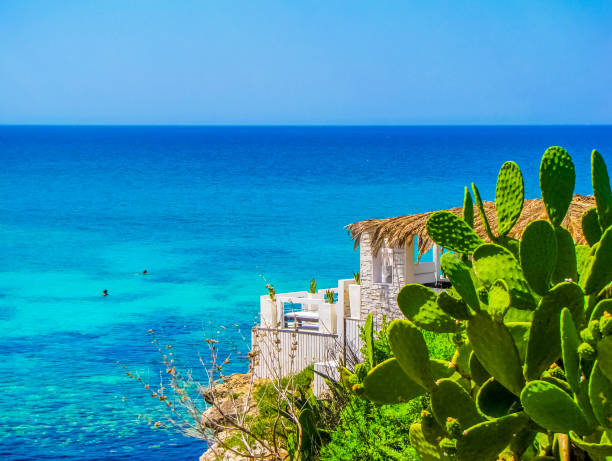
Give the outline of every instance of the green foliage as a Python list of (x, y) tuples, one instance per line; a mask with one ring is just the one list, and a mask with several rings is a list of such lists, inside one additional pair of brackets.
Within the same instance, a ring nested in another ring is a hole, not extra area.
[(474, 226), (474, 208), (472, 198), (470, 194), (469, 189), (465, 187), (464, 195), (463, 214), (463, 219), (472, 229)]
[[(428, 413), (424, 410), (428, 405), (428, 399), (420, 397), (411, 400), (407, 403), (392, 405), (379, 405), (364, 399), (353, 397), (341, 413), (339, 426), (331, 433), (331, 441), (322, 448), (320, 459), (331, 460), (418, 460), (415, 450), (410, 446), (409, 433), (410, 425), (424, 413)], [(455, 349), (455, 345), (447, 334), (438, 334), (428, 331), (422, 332), (431, 359), (430, 366), (435, 379), (453, 376), (454, 370), (447, 367)], [(380, 329), (372, 334), (372, 348), (376, 363), (380, 364), (394, 357), (389, 342), (387, 321), (383, 317)], [(431, 425), (424, 422), (425, 429), (430, 437), (435, 431), (443, 431), (429, 412)], [(366, 364), (356, 364), (354, 375), (344, 368), (340, 374), (346, 376), (350, 373), (356, 381), (348, 387), (361, 384), (356, 375), (358, 369), (367, 369)], [(361, 336), (364, 341), (363, 353), (366, 353), (365, 338), (365, 329), (362, 328)], [(417, 385), (420, 394), (425, 392)]]
[(517, 396), (520, 392), (524, 383), (519, 353), (512, 336), (506, 325), (493, 319), (487, 312), (483, 311), (476, 315), (468, 322), (467, 331), (468, 338), (472, 347), (480, 362), (487, 371), (509, 390)]
[(474, 283), (472, 277), (471, 269), (456, 256), (451, 253), (446, 253), (442, 255), (440, 262), (442, 271), (447, 275), (454, 288), (467, 305), (471, 307), (475, 311), (480, 310), (480, 304)]
[(353, 272), (354, 279), (356, 284), (360, 285), (360, 273), (358, 270), (357, 272)]
[(575, 182), (575, 172), (574, 165), (570, 156), (562, 147), (554, 146), (547, 149), (542, 158), (540, 169), (540, 186), (546, 211), (551, 222), (555, 226), (559, 226), (563, 220), (571, 203)]
[(418, 384), (426, 390), (432, 391), (435, 387), (434, 380), (429, 360), (429, 354), (425, 340), (419, 330), (411, 321), (398, 319), (391, 322), (388, 329), (388, 334), (391, 347), (395, 352), (395, 357), (403, 371), (410, 379)]
[(593, 207), (586, 213), (582, 216), (581, 221), (583, 233), (587, 242), (589, 246), (592, 246), (600, 240), (602, 233), (602, 229), (599, 223), (599, 219), (596, 207)]
[(465, 221), (453, 214), (447, 211), (439, 211), (432, 214), (427, 223), (427, 231), (430, 237), (441, 245), (448, 249), (462, 253), (471, 253), (476, 247), (482, 243), (482, 240)]
[[(263, 382), (254, 387), (254, 398), (257, 403), (257, 415), (250, 425), (250, 431), (259, 439), (272, 440), (274, 430), (276, 430), (275, 436), (282, 440), (283, 446), (290, 448), (296, 442), (298, 430), (292, 420), (282, 416), (287, 414), (290, 403), (302, 408), (302, 412), (307, 410), (302, 419), (302, 423), (306, 424), (313, 421), (307, 419), (309, 410), (312, 418), (316, 418), (321, 409), (317, 408), (315, 399), (310, 388), (314, 375), (313, 367), (309, 367), (295, 375), (282, 378), (277, 386), (271, 382)], [(315, 431), (309, 433), (308, 447), (303, 439), (301, 446), (302, 452), (314, 453), (322, 442)], [(287, 389), (286, 395), (288, 399), (279, 397), (279, 389)], [(280, 416), (283, 421), (279, 425), (278, 421)]]
[(364, 355), (366, 359), (366, 365), (370, 368), (374, 367), (378, 362), (375, 357), (374, 352), (374, 340), (373, 317), (371, 313), (367, 316), (364, 327), (363, 332), (365, 347), (365, 351)]
[(537, 220), (528, 224), (523, 233), (520, 248), (520, 260), (522, 271), (530, 286), (538, 295), (543, 296), (548, 292), (551, 284), (551, 280), (557, 264), (557, 239), (554, 228), (548, 221), (542, 220)]
[(528, 420), (523, 413), (519, 412), (494, 419), (477, 424), (467, 429), (457, 442), (457, 455), (459, 461), (482, 461), (492, 459), (497, 459), (497, 455), (511, 442), (514, 434), (518, 434), (521, 429), (527, 424)]
[(374, 367), (369, 371), (362, 384), (358, 384), (352, 388), (357, 394), (373, 402), (380, 404), (391, 404), (407, 402), (425, 393), (425, 389), (418, 383), (412, 380), (403, 370), (396, 358), (390, 358)]
[[(441, 294), (418, 284), (407, 284), (398, 294), (398, 306), (408, 320), (395, 320), (387, 328), (391, 358), (371, 370), (355, 389), (362, 397), (376, 396), (377, 401), (406, 401), (418, 394), (420, 399), (429, 399), (432, 407), (410, 426), (410, 442), (423, 460), (493, 461), (504, 458), (524, 461), (576, 459), (583, 449), (598, 461), (612, 454), (612, 366), (612, 198), (607, 171), (600, 153), (592, 153), (592, 176), (597, 206), (581, 221), (589, 246), (575, 244), (569, 231), (561, 226), (572, 199), (576, 171), (570, 156), (559, 146), (546, 150), (540, 167), (540, 185), (548, 220), (530, 222), (519, 241), (508, 237), (523, 207), (523, 181), (517, 165), (508, 162), (501, 168), (496, 190), (497, 236), (492, 233), (478, 189), (473, 185), (474, 197), (486, 232), (492, 243), (485, 243), (474, 233), (470, 215), (471, 197), (465, 192), (463, 219), (445, 211), (432, 214), (427, 225), (430, 237), (438, 244), (456, 253), (443, 255), (442, 267), (454, 287)], [(431, 339), (442, 333), (451, 334), (455, 351), (449, 364), (436, 360)]]
[(480, 195), (479, 191), (474, 183), (472, 183), (472, 188), (474, 195), (476, 204), (478, 208), (480, 217), (488, 237), (492, 242), (497, 240), (493, 234), (485, 211), (483, 202)]
[(569, 279), (573, 281), (578, 281), (577, 260), (575, 245), (572, 237), (568, 230), (560, 226), (555, 228), (555, 232), (557, 247), (557, 262), (552, 279), (554, 285)]
[(592, 170), (592, 180), (593, 190), (596, 201), (597, 211), (600, 226), (603, 230), (612, 225), (612, 191), (610, 186), (610, 182), (606, 165), (600, 153), (593, 149), (591, 158)]
[(325, 294), (327, 301), (330, 304), (334, 304), (335, 300), (335, 292), (331, 290), (327, 290)]
[(586, 294), (596, 294), (612, 281), (612, 225), (603, 234), (600, 241), (595, 245), (591, 251), (591, 256), (585, 266), (583, 275), (581, 280), (581, 284)]
[(406, 404), (378, 406), (368, 401), (356, 398), (350, 401), (340, 416), (340, 425), (332, 432), (330, 442), (321, 449), (320, 459), (332, 461), (386, 461), (395, 460), (418, 461), (419, 459), (409, 440), (409, 430), (411, 423), (418, 418), (422, 410), (422, 404), (419, 398)]
[(509, 413), (511, 408), (519, 401), (518, 397), (509, 391), (494, 378), (490, 376), (480, 387), (476, 396), (476, 404), (479, 411), (486, 416), (493, 418), (503, 417)]
[(309, 293), (313, 294), (316, 293), (316, 289), (317, 285), (316, 280), (313, 278), (310, 283), (309, 288)]
[(583, 412), (575, 401), (566, 392), (555, 385), (545, 381), (539, 380), (535, 380), (528, 383), (523, 390), (521, 394), (521, 400), (524, 410), (535, 423), (553, 432), (566, 433), (572, 430), (582, 435), (590, 434), (592, 430)]
[(574, 318), (574, 322), (579, 328), (584, 322), (584, 296), (579, 286), (572, 282), (564, 282), (554, 287), (546, 296), (541, 299), (538, 307), (535, 311), (527, 345), (527, 354), (525, 362), (525, 375), (528, 380), (535, 379), (554, 362), (559, 359), (561, 355), (560, 322), (561, 309), (568, 307)]
[(447, 423), (449, 418), (455, 419), (462, 428), (468, 428), (484, 420), (483, 416), (478, 412), (475, 402), (464, 388), (456, 382), (451, 379), (441, 379), (437, 384), (437, 388), (431, 395), (431, 405), (432, 411), (439, 425), (443, 427)]
[(443, 333), (454, 332), (459, 330), (458, 326), (455, 320), (441, 309), (437, 303), (437, 294), (429, 288), (418, 284), (406, 284), (400, 291), (397, 298), (399, 307), (403, 314), (416, 325), (423, 329), (439, 333)]
[(483, 244), (476, 249), (473, 254), (473, 261), (475, 273), (485, 287), (489, 288), (494, 283), (498, 280), (504, 280), (508, 286), (512, 306), (519, 309), (534, 309), (536, 304), (534, 298), (517, 259), (509, 250), (501, 246), (494, 244)]
[(524, 199), (524, 184), (522, 174), (517, 164), (513, 162), (505, 162), (501, 168), (498, 176), (495, 199), (496, 205), (498, 236), (505, 236), (513, 227), (520, 216), (523, 207)]

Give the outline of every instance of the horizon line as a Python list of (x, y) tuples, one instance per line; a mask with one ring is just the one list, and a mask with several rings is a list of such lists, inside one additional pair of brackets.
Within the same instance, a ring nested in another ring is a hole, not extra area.
[(241, 123), (233, 124), (223, 124), (187, 123), (183, 124), (169, 123), (128, 123), (124, 124), (118, 123), (13, 123), (0, 123), (0, 127), (280, 127), (382, 127), (559, 127), (576, 126), (585, 127), (589, 126), (596, 127), (612, 126), (612, 122), (608, 123), (533, 123), (529, 124), (525, 123), (447, 123), (399, 124), (369, 124), (365, 123), (345, 124), (282, 124), (278, 123), (260, 124), (245, 124)]

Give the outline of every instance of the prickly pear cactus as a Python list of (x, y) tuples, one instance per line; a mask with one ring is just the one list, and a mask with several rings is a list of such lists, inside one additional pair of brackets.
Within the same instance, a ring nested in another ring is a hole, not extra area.
[[(597, 206), (582, 217), (582, 231), (589, 245), (576, 245), (570, 232), (561, 225), (572, 200), (575, 178), (574, 164), (567, 151), (553, 146), (544, 153), (540, 169), (540, 186), (548, 220), (533, 221), (525, 228), (520, 241), (508, 237), (522, 211), (524, 199), (523, 177), (517, 165), (507, 161), (500, 170), (496, 191), (497, 235), (492, 232), (478, 188), (471, 186), (489, 244), (473, 231), (474, 207), (470, 193), (465, 189), (463, 219), (448, 212), (433, 213), (426, 226), (433, 241), (450, 251), (442, 256), (441, 266), (453, 287), (440, 293), (418, 284), (407, 284), (398, 295), (398, 306), (408, 320), (395, 320), (389, 325), (388, 338), (394, 357), (369, 369), (356, 367), (354, 374), (344, 368), (339, 375), (362, 397), (381, 404), (406, 402), (418, 396), (429, 395), (430, 406), (410, 428), (410, 441), (423, 460), (494, 461), (500, 459), (518, 461), (586, 459), (601, 460), (612, 459), (612, 271), (612, 193), (603, 156), (594, 150), (592, 156), (592, 182)], [(458, 348), (450, 363), (431, 360), (421, 330), (453, 335)]]
[(497, 226), (499, 236), (504, 236), (513, 228), (520, 216), (524, 202), (524, 186), (522, 174), (517, 164), (513, 162), (505, 162), (499, 172), (495, 198), (498, 225)]

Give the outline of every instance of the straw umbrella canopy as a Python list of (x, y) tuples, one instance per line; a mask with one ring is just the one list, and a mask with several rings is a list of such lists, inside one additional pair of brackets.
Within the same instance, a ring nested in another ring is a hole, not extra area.
[[(354, 248), (357, 248), (364, 234), (370, 234), (372, 253), (377, 254), (380, 249), (384, 247), (400, 248), (416, 236), (418, 237), (418, 258), (431, 249), (433, 242), (427, 233), (426, 224), (427, 220), (435, 211), (418, 214), (380, 219), (371, 219), (354, 223), (346, 226), (354, 242)], [(594, 197), (575, 194), (562, 224), (571, 234), (577, 244), (585, 244), (586, 241), (582, 233), (581, 218), (589, 209), (595, 206)], [(528, 223), (534, 220), (543, 219), (547, 217), (542, 199), (525, 200), (522, 212), (517, 222), (509, 234), (512, 237), (519, 239)], [(485, 201), (483, 205), (494, 234), (497, 230), (497, 221), (494, 201)], [(474, 206), (474, 229), (478, 235), (486, 241), (489, 241), (480, 218), (478, 209)], [(462, 217), (462, 208), (458, 207), (447, 210)]]

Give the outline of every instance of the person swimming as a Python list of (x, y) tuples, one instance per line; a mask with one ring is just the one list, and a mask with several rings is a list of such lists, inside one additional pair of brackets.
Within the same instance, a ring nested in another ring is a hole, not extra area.
[(145, 269), (146, 270), (143, 270), (142, 274), (145, 275), (149, 272)]
[(109, 290), (105, 289), (103, 291), (103, 296), (106, 296), (104, 297), (108, 296), (108, 291)]

